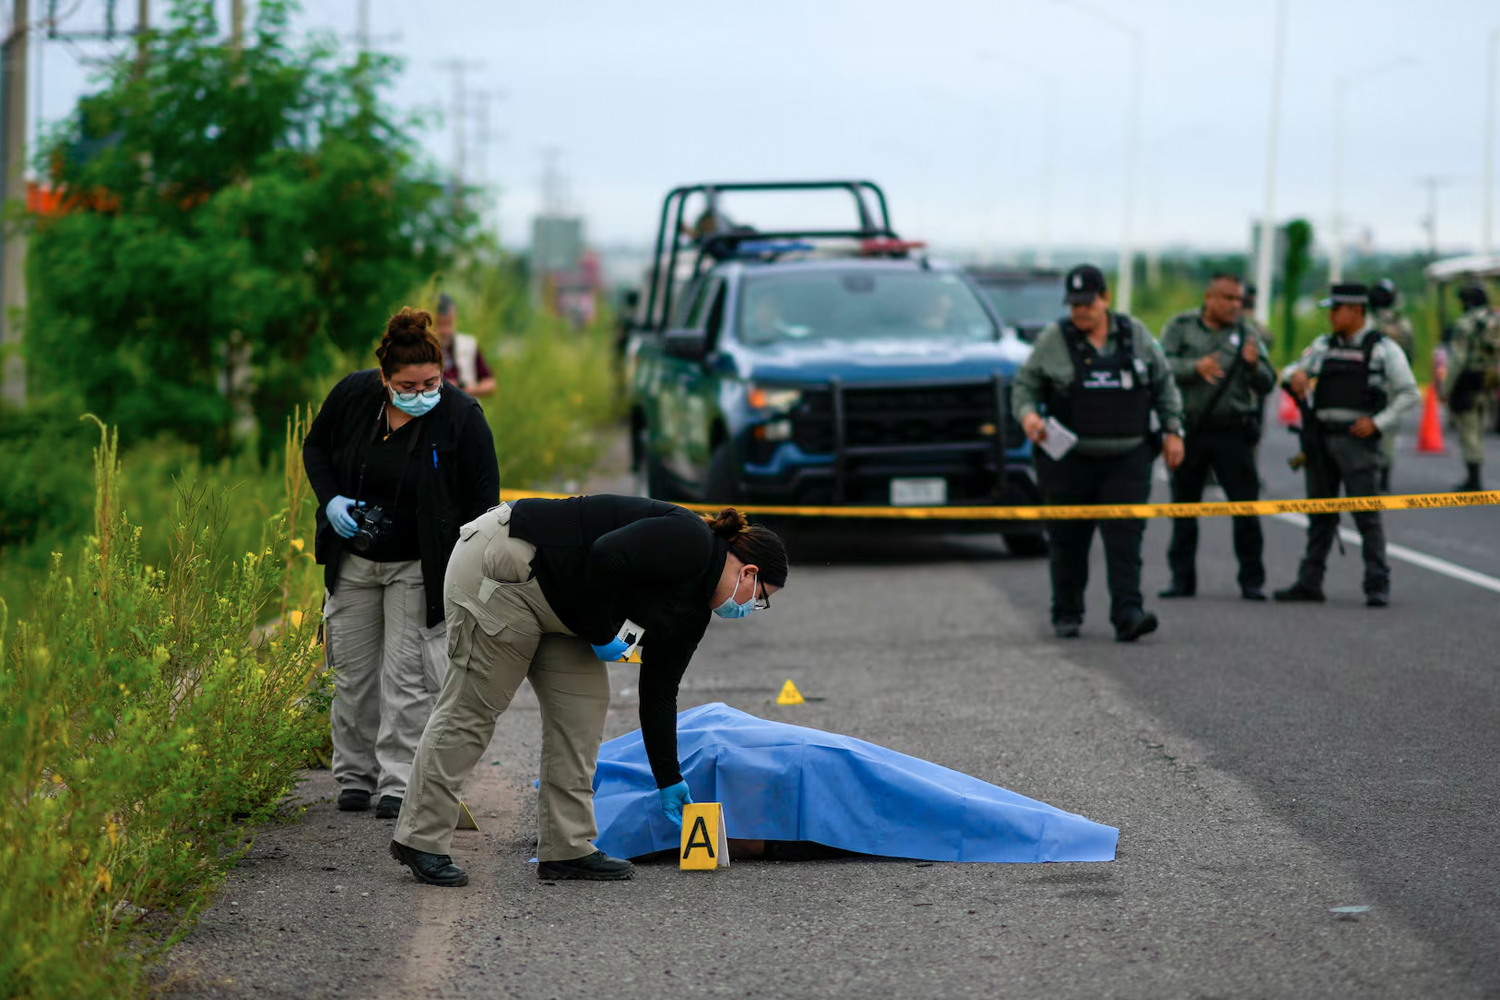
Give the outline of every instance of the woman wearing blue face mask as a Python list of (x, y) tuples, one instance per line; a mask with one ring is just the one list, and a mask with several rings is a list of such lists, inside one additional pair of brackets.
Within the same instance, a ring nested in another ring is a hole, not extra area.
[(763, 526), (752, 526), (732, 507), (706, 518), (669, 503), (631, 496), (597, 495), (558, 500), (529, 499), (502, 505), (463, 527), (449, 566), (445, 589), (450, 641), (450, 671), (416, 756), (408, 798), (395, 830), (391, 853), (425, 883), (450, 886), (466, 885), (467, 875), (448, 855), (463, 782), (490, 742), (497, 721), (524, 678), (530, 680), (540, 704), (543, 733), (538, 809), (538, 877), (545, 879), (630, 879), (632, 864), (596, 851), (592, 781), (610, 698), (608, 663), (620, 659), (638, 637), (642, 658), (638, 687), (641, 731), (664, 816), (677, 824), (691, 796), (679, 770), (676, 739), (677, 694), (680, 680), (713, 615), (733, 619), (764, 609), (786, 581), (788, 560), (780, 537)]
[(429, 313), (407, 308), (391, 318), (376, 354), (380, 367), (348, 375), (328, 395), (307, 434), (302, 454), (309, 481), (319, 500), (315, 554), (325, 569), (324, 635), (327, 660), (335, 672), (335, 696), (332, 708), (333, 770), (340, 787), (338, 807), (349, 812), (367, 809), (376, 795), (378, 818), (395, 818), (405, 796), (414, 754), (446, 672), (446, 634), (442, 596), (445, 567), (462, 525), (498, 503), (498, 469), (492, 436), (478, 403), (441, 377), (442, 352)]

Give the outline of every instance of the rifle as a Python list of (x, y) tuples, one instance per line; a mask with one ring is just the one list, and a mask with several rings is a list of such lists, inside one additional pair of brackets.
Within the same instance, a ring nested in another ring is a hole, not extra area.
[(1284, 382), (1280, 388), (1292, 398), (1300, 415), (1300, 425), (1297, 431), (1301, 445), (1301, 451), (1288, 459), (1288, 465), (1294, 471), (1303, 468), (1307, 463), (1309, 456), (1315, 456), (1323, 452), (1323, 433), (1320, 425), (1314, 416), (1310, 402), (1306, 399), (1297, 397)]

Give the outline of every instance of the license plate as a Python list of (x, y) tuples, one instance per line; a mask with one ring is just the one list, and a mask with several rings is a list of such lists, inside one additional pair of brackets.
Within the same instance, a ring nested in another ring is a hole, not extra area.
[(898, 478), (890, 481), (890, 502), (892, 506), (928, 506), (947, 505), (947, 481), (943, 478)]

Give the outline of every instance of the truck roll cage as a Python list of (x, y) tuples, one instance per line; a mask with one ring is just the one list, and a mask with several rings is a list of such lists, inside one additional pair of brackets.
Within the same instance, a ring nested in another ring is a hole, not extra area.
[[(644, 326), (648, 329), (664, 330), (670, 321), (679, 257), (682, 250), (686, 203), (691, 196), (701, 193), (708, 202), (708, 212), (717, 214), (717, 195), (729, 192), (813, 191), (817, 190), (846, 191), (854, 201), (858, 218), (858, 229), (759, 232), (749, 228), (706, 233), (696, 237), (697, 250), (689, 282), (702, 272), (705, 259), (717, 260), (734, 253), (741, 243), (793, 239), (898, 239), (891, 227), (886, 195), (878, 185), (869, 180), (831, 180), (827, 181), (744, 182), (686, 185), (675, 188), (664, 198), (655, 246)], [(878, 211), (878, 219), (873, 213), (868, 199), (872, 199)]]

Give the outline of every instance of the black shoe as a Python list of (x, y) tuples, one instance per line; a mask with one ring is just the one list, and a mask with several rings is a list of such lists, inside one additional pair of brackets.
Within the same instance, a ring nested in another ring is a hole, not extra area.
[(1079, 638), (1081, 629), (1081, 622), (1068, 620), (1053, 622), (1055, 637), (1062, 639)]
[(393, 840), (390, 844), (390, 854), (394, 859), (408, 867), (419, 880), (428, 884), (445, 887), (460, 887), (468, 884), (467, 872), (456, 866), (449, 855), (441, 855), (422, 852), (401, 844)]
[(1186, 586), (1174, 580), (1169, 587), (1158, 592), (1158, 597), (1163, 599), (1186, 598), (1192, 598), (1196, 596), (1196, 590), (1195, 586)]
[(398, 819), (403, 802), (401, 797), (387, 795), (381, 797), (375, 811), (375, 818), (380, 819)]
[(612, 857), (598, 850), (591, 854), (574, 860), (539, 862), (538, 877), (544, 880), (628, 880), (633, 878), (633, 865), (629, 861)]
[(340, 791), (337, 800), (337, 808), (341, 811), (364, 811), (370, 809), (371, 793), (364, 790), (347, 788)]
[(1380, 608), (1387, 607), (1389, 603), (1389, 595), (1386, 593), (1380, 593), (1370, 593), (1366, 595), (1366, 606), (1376, 608)]
[(1315, 589), (1298, 582), (1288, 587), (1273, 592), (1274, 599), (1279, 602), (1306, 602), (1321, 603), (1325, 601), (1325, 597), (1321, 590)]
[(1135, 611), (1124, 623), (1116, 626), (1115, 639), (1120, 642), (1133, 642), (1143, 636), (1155, 632), (1159, 624), (1157, 618), (1153, 613), (1142, 611)]
[(1241, 587), (1241, 596), (1243, 600), (1258, 602), (1266, 602), (1267, 596), (1261, 587), (1248, 587)]

